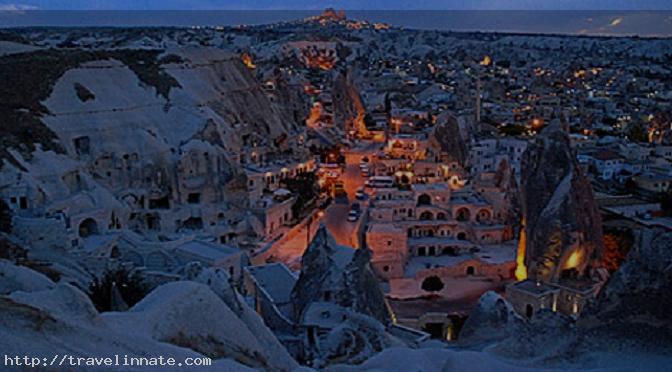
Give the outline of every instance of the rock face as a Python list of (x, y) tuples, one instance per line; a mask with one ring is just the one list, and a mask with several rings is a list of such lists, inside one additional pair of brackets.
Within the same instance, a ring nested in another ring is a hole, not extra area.
[(284, 370), (290, 370), (297, 366), (288, 355), (276, 354), (266, 349), (260, 344), (252, 330), (222, 301), (205, 285), (192, 282), (174, 282), (159, 287), (127, 312), (104, 314), (104, 317), (114, 324), (124, 327), (134, 327), (138, 332), (147, 334), (153, 339), (160, 342), (166, 342), (191, 349), (213, 358), (229, 358), (251, 367)]
[(455, 161), (464, 167), (468, 158), (468, 149), (467, 145), (469, 141), (469, 134), (460, 126), (458, 118), (447, 112), (437, 116), (437, 123), (433, 133), (431, 141), (433, 146), (438, 148), (442, 152), (447, 154)]
[[(196, 47), (173, 47), (169, 49), (101, 49), (57, 48), (24, 53), (20, 57), (0, 56), (0, 76), (9, 78), (0, 92), (0, 101), (10, 103), (0, 111), (0, 144), (0, 199), (18, 201), (11, 205), (13, 212), (22, 211), (12, 231), (33, 255), (37, 245), (62, 252), (82, 247), (86, 237), (124, 230), (138, 231), (150, 240), (165, 234), (201, 232), (216, 237), (228, 236), (236, 239), (249, 202), (245, 166), (266, 164), (279, 159), (301, 162), (307, 160), (310, 152), (304, 147), (303, 104), (296, 85), (285, 81), (281, 71), (272, 77), (276, 84), (262, 85), (253, 72), (241, 62), (239, 56), (216, 48)], [(7, 209), (0, 204), (0, 230), (9, 230)], [(6, 249), (0, 243), (0, 258)], [(59, 221), (70, 221), (72, 228)], [(14, 91), (8, 86), (22, 86)]]
[(497, 169), (495, 175), (495, 186), (503, 192), (500, 203), (506, 206), (504, 217), (505, 215), (506, 224), (513, 227), (517, 231), (520, 223), (521, 211), (519, 196), (519, 189), (513, 169), (512, 169), (507, 160), (502, 160)]
[[(103, 313), (97, 311), (85, 293), (70, 284), (54, 283), (45, 277), (28, 269), (17, 267), (6, 261), (0, 261), (0, 274), (9, 279), (0, 292), (0, 349), (9, 355), (19, 355), (27, 349), (35, 357), (48, 357), (59, 354), (106, 357), (114, 354), (145, 357), (163, 355), (178, 359), (207, 356), (213, 358), (212, 367), (203, 370), (245, 370), (249, 367), (277, 371), (292, 371), (298, 366), (276, 340), (259, 319), (253, 321), (254, 312), (243, 303), (235, 310), (222, 297), (229, 299), (231, 295), (220, 280), (221, 276), (209, 271), (198, 274), (196, 279), (208, 282), (217, 294), (206, 285), (190, 281), (174, 282), (160, 286), (128, 311)], [(81, 366), (76, 370), (98, 370), (101, 368)], [(142, 370), (129, 367), (123, 370), (136, 371)], [(57, 367), (49, 370), (64, 370)]]
[(672, 306), (672, 269), (672, 233), (655, 230), (645, 230), (640, 232), (636, 242), (623, 264), (612, 276), (600, 294), (595, 305), (588, 309), (587, 314), (579, 319), (579, 325), (587, 327), (597, 324), (602, 324), (605, 332), (612, 332), (616, 329), (625, 329), (634, 336), (650, 340), (660, 345), (672, 346), (672, 320), (668, 311)]
[(583, 276), (590, 274), (590, 268), (597, 265), (603, 251), (601, 217), (595, 201), (590, 183), (580, 169), (574, 153), (570, 146), (569, 136), (558, 122), (554, 122), (542, 131), (534, 142), (527, 149), (522, 162), (521, 189), (522, 209), (526, 235), (525, 260), (529, 277), (552, 281), (559, 279), (562, 275)]
[[(485, 343), (489, 353), (529, 363), (530, 366), (567, 368), (571, 365), (578, 366), (583, 369), (603, 367), (608, 364), (625, 369), (666, 370), (672, 350), (672, 321), (669, 316), (672, 299), (669, 294), (672, 289), (672, 233), (653, 230), (646, 230), (641, 233), (623, 265), (613, 274), (594, 302), (584, 309), (580, 318), (575, 321), (559, 313), (553, 313), (548, 309), (538, 312), (533, 318), (524, 320), (514, 312), (509, 304), (497, 294), (490, 292), (483, 295), (461, 331), (459, 342), (462, 346), (483, 348)], [(590, 353), (608, 354), (621, 361), (617, 362), (597, 358)], [(643, 353), (658, 358), (637, 357)], [(623, 361), (632, 365), (619, 365)]]
[(261, 347), (267, 352), (273, 356), (275, 364), (289, 370), (295, 366), (295, 362), (286, 350), (256, 312), (246, 304), (244, 300), (231, 284), (230, 277), (225, 270), (208, 268), (204, 268), (198, 263), (195, 262), (188, 265), (186, 269), (187, 273), (187, 279), (206, 285), (229, 307), (233, 313), (245, 323)]
[(52, 281), (43, 275), (27, 268), (15, 265), (9, 261), (0, 259), (0, 295), (4, 295), (9, 294), (15, 291), (29, 291), (44, 290), (52, 288), (54, 285)]
[(302, 269), (298, 280), (292, 292), (292, 300), (296, 319), (300, 319), (305, 309), (310, 303), (320, 301), (330, 302), (372, 317), (385, 324), (389, 319), (384, 299), (377, 280), (370, 266), (370, 253), (366, 250), (354, 250), (348, 247), (339, 246), (323, 224), (322, 224), (302, 258)]
[(345, 268), (343, 275), (344, 287), (337, 295), (337, 301), (342, 307), (350, 308), (356, 312), (368, 315), (378, 320), (384, 324), (389, 321), (389, 314), (385, 305), (384, 295), (380, 289), (378, 280), (370, 266), (371, 252), (368, 248), (362, 248), (355, 251), (353, 259)]
[(501, 340), (509, 336), (508, 327), (510, 323), (523, 321), (506, 300), (494, 292), (490, 291), (482, 295), (476, 307), (469, 315), (460, 333), (459, 341), (463, 344), (479, 343), (485, 341)]
[(334, 125), (338, 128), (340, 128), (347, 132), (351, 131), (355, 131), (361, 134), (366, 133), (366, 128), (364, 124), (364, 118), (366, 111), (364, 104), (358, 90), (353, 81), (353, 71), (338, 72), (334, 79), (332, 94), (334, 117)]
[(394, 344), (389, 334), (386, 333), (385, 327), (375, 320), (367, 316), (357, 314), (346, 320), (330, 331), (326, 338), (324, 343), (325, 349), (317, 360), (314, 361), (313, 366), (324, 366), (338, 363), (359, 364), (364, 362), (371, 357)]

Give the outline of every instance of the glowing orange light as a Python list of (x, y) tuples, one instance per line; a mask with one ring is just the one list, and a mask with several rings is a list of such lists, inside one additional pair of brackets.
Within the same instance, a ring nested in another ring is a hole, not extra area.
[(244, 64), (249, 68), (251, 69), (255, 69), (256, 67), (257, 66), (253, 63), (251, 55), (247, 53), (243, 53), (241, 56), (241, 59)]
[(489, 66), (492, 62), (492, 60), (490, 56), (486, 55), (483, 59), (479, 64), (483, 66)]
[(571, 253), (565, 264), (565, 269), (570, 269), (578, 267), (581, 262), (581, 260), (583, 255), (581, 249), (577, 249)]
[(524, 219), (521, 224), (521, 229), (517, 252), (516, 262), (517, 264), (515, 272), (515, 276), (518, 281), (521, 281), (527, 279), (527, 269), (525, 264), (526, 242), (525, 223)]

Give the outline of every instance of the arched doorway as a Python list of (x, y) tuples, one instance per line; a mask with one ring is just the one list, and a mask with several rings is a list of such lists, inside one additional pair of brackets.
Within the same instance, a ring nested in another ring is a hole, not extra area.
[(423, 194), (418, 197), (417, 206), (424, 205), (431, 205), (431, 197), (427, 194)]
[(436, 292), (440, 291), (444, 288), (444, 284), (442, 280), (437, 276), (429, 276), (422, 281), (421, 288), (425, 291), (432, 292)]
[(470, 212), (468, 208), (461, 208), (457, 210), (456, 217), (457, 221), (461, 221), (462, 222), (471, 220), (470, 219)]
[(79, 228), (79, 235), (81, 238), (85, 238), (90, 236), (99, 234), (98, 225), (96, 221), (92, 218), (87, 218), (80, 223)]
[(491, 212), (485, 209), (481, 209), (478, 213), (476, 219), (479, 222), (488, 222), (491, 218)]
[(432, 212), (428, 211), (425, 211), (421, 213), (419, 217), (420, 220), (433, 220), (433, 216)]
[(474, 266), (468, 266), (466, 270), (466, 274), (469, 276), (473, 276), (475, 274), (475, 270)]

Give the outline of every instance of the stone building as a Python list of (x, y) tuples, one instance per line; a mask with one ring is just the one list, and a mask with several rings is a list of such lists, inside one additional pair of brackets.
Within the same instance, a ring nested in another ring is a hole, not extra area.
[(373, 194), (369, 212), (369, 226), (366, 233), (366, 242), (372, 253), (372, 264), (378, 275), (390, 282), (392, 287), (403, 282), (414, 281), (418, 288), (427, 277), (435, 275), (444, 278), (467, 276), (478, 276), (496, 278), (501, 281), (510, 278), (512, 274), (515, 250), (510, 241), (512, 237), (511, 228), (495, 215), (493, 208), (479, 193), (466, 189), (457, 191), (442, 183), (412, 185), (408, 191), (396, 188), (376, 189)]

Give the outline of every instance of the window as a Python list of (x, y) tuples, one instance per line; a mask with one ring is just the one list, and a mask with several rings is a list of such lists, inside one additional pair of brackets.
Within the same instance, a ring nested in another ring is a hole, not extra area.
[(189, 195), (188, 193), (188, 198), (187, 202), (190, 204), (196, 204), (200, 203), (201, 195), (200, 193), (190, 193)]

